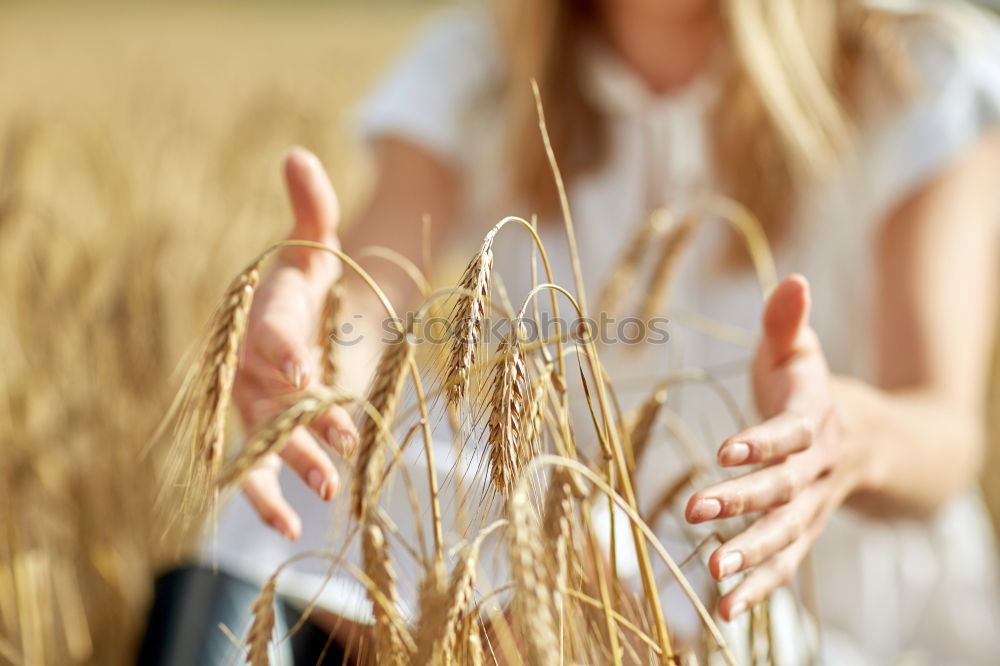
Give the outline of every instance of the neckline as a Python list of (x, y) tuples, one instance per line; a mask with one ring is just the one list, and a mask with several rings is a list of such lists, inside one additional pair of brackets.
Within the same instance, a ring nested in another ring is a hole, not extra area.
[(596, 35), (589, 35), (581, 46), (584, 92), (591, 101), (604, 111), (613, 115), (631, 117), (662, 114), (685, 109), (702, 112), (716, 99), (719, 91), (720, 67), (717, 56), (692, 79), (681, 86), (664, 93), (653, 92), (610, 45)]

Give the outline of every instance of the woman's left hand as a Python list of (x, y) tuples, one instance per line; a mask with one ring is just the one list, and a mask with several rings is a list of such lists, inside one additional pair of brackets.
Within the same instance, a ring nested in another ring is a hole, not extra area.
[(752, 381), (756, 404), (764, 422), (728, 438), (719, 449), (718, 462), (725, 467), (764, 464), (762, 468), (712, 486), (691, 496), (685, 514), (690, 523), (763, 512), (755, 523), (714, 551), (709, 561), (710, 572), (717, 581), (750, 568), (754, 569), (720, 601), (719, 612), (728, 621), (767, 597), (773, 590), (790, 581), (832, 514), (863, 481), (867, 454), (845, 435), (834, 398), (834, 383), (817, 336), (809, 325), (809, 286), (804, 278), (795, 274), (782, 281), (770, 296), (763, 316), (763, 335), (752, 366)]

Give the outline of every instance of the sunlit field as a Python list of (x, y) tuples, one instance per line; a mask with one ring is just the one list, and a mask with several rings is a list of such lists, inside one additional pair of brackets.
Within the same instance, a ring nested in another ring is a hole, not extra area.
[(294, 143), (308, 146), (327, 163), (349, 215), (364, 190), (368, 171), (363, 149), (351, 139), (351, 109), (373, 77), (396, 54), (427, 11), (411, 6), (305, 5), (89, 5), (69, 4), (0, 7), (0, 334), (0, 559), (0, 661), (28, 664), (127, 663), (142, 624), (154, 569), (182, 554), (183, 534), (161, 542), (150, 516), (159, 451), (140, 459), (138, 455), (178, 387), (178, 363), (198, 336), (231, 274), (284, 231), (290, 221), (279, 172), (282, 153)]
[[(0, 5), (0, 560), (0, 664), (130, 664), (143, 628), (155, 574), (190, 553), (192, 535), (177, 527), (168, 533), (152, 511), (168, 449), (149, 445), (203, 339), (213, 312), (234, 276), (289, 229), (290, 218), (279, 169), (289, 145), (305, 145), (324, 161), (337, 188), (346, 221), (360, 207), (371, 177), (371, 165), (354, 132), (353, 111), (369, 86), (435, 8), (435, 3), (357, 1), (350, 3), (85, 4), (68, 2)], [(993, 506), (1000, 506), (1000, 461), (989, 461), (984, 486)]]

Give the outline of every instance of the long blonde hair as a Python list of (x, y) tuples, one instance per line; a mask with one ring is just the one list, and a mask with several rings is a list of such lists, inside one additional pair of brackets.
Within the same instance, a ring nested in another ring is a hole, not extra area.
[[(850, 93), (859, 61), (871, 57), (889, 60), (897, 56), (892, 30), (899, 16), (866, 7), (857, 0), (723, 0), (720, 4), (730, 47), (726, 81), (711, 118), (717, 175), (727, 194), (743, 202), (760, 217), (771, 242), (780, 242), (785, 234), (790, 206), (802, 185), (836, 165), (851, 142), (853, 107)], [(597, 0), (502, 0), (501, 26), (505, 26), (508, 60), (506, 93), (513, 137), (510, 145), (516, 153), (513, 187), (543, 214), (554, 211), (555, 195), (540, 142), (527, 79), (538, 78), (554, 147), (569, 181), (601, 167), (608, 150), (605, 123), (583, 92), (578, 63), (581, 33), (598, 19)], [(885, 71), (899, 71), (898, 63), (884, 67)]]

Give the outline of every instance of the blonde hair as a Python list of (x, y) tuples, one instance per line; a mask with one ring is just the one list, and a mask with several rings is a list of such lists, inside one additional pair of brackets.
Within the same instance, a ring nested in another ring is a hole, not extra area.
[[(784, 237), (789, 210), (800, 187), (837, 165), (852, 141), (851, 89), (858, 63), (864, 58), (888, 59), (899, 51), (891, 46), (897, 15), (865, 7), (857, 0), (723, 0), (720, 4), (731, 52), (724, 87), (711, 119), (717, 176), (727, 193), (750, 207), (761, 219), (770, 240), (777, 243)], [(530, 76), (539, 79), (555, 151), (569, 180), (600, 168), (608, 151), (606, 129), (598, 111), (583, 94), (577, 55), (583, 30), (598, 20), (597, 0), (504, 0), (501, 25), (507, 27), (508, 63), (506, 92), (516, 169), (513, 184), (515, 191), (529, 200), (543, 215), (555, 209), (555, 192), (550, 183), (527, 83)]]

